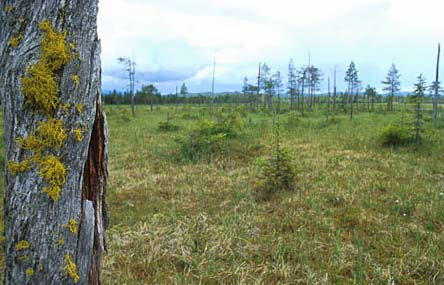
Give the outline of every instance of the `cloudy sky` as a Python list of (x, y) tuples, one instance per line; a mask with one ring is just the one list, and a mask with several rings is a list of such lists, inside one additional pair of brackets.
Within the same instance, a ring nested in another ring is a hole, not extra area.
[[(370, 84), (379, 88), (392, 62), (401, 71), (402, 90), (410, 90), (419, 73), (423, 73), (429, 81), (433, 81), (438, 41), (444, 43), (444, 0), (293, 0), (125, 0), (100, 0), (99, 33), (102, 43), (103, 88), (126, 90), (127, 84), (126, 75), (117, 61), (118, 56), (132, 57), (137, 64), (136, 69), (137, 88), (152, 83), (165, 94), (175, 91), (175, 87), (185, 82), (190, 92), (202, 92), (211, 90), (211, 83), (213, 59), (216, 58), (216, 92), (241, 90), (244, 75), (254, 82), (259, 62), (265, 62), (274, 70), (286, 74), (289, 60), (293, 59), (297, 66), (306, 65), (310, 54), (312, 64), (320, 68), (324, 74), (323, 86), (326, 90), (327, 80), (336, 66), (338, 71), (338, 88), (345, 88), (344, 73), (350, 61), (354, 61), (359, 71), (359, 75), (364, 85)], [(444, 75), (444, 60), (440, 71)]]

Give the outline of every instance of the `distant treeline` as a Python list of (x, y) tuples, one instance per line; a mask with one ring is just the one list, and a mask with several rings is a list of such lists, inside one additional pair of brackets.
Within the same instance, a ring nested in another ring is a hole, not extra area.
[[(246, 94), (238, 93), (240, 92), (219, 94), (212, 96), (207, 94), (173, 94), (161, 95), (154, 86), (153, 92), (137, 91), (134, 98), (135, 104), (142, 105), (149, 105), (190, 104), (235, 103), (241, 103), (248, 104), (252, 102), (255, 104), (259, 104), (262, 100), (261, 95)], [(123, 105), (127, 105), (131, 104), (131, 96), (129, 92), (123, 92), (114, 90), (103, 94), (102, 101), (106, 104)], [(328, 96), (327, 94), (319, 94), (315, 96), (314, 101), (318, 103), (326, 103)], [(354, 103), (362, 102), (363, 103), (367, 101), (366, 94), (362, 93), (354, 96)], [(376, 94), (373, 100), (380, 103), (388, 101), (387, 95)], [(347, 100), (345, 92), (338, 92), (336, 100), (337, 99), (338, 103)], [(399, 101), (403, 101), (407, 96), (394, 96)], [(290, 99), (286, 93), (282, 99), (285, 101)], [(431, 101), (433, 99), (429, 96), (427, 101)], [(332, 96), (330, 96), (330, 101), (332, 101)]]
[[(147, 89), (138, 91), (135, 94), (134, 99), (134, 103), (138, 105), (152, 105), (187, 104), (202, 104), (235, 103), (246, 103), (250, 101), (250, 95), (239, 93), (230, 93), (218, 94), (213, 96), (206, 94), (172, 94), (162, 95), (154, 86), (147, 93)], [(124, 105), (131, 104), (131, 94), (128, 92), (122, 92), (115, 90), (102, 94), (102, 101), (106, 104)]]

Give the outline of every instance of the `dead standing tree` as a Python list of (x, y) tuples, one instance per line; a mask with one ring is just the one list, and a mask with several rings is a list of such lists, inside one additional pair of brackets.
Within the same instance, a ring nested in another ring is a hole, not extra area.
[(433, 83), (434, 93), (433, 111), (434, 113), (434, 127), (437, 127), (438, 113), (438, 106), (439, 86), (440, 86), (439, 79), (439, 71), (440, 51), (440, 44), (438, 44), (437, 62), (436, 65), (435, 82)]
[(123, 64), (124, 65), (126, 69), (124, 70), (128, 72), (129, 80), (129, 84), (131, 100), (131, 105), (132, 117), (135, 117), (134, 103), (135, 91), (134, 93), (135, 87), (135, 67), (136, 63), (132, 60), (129, 58), (125, 57), (121, 57), (119, 58), (118, 59), (119, 63)]
[(5, 225), (5, 284), (100, 284), (101, 255), (105, 248), (104, 232), (107, 225), (107, 212), (105, 198), (107, 171), (107, 127), (101, 104), (100, 43), (97, 33), (98, 0), (66, 1), (62, 0), (46, 1), (7, 0), (0, 3), (0, 93), (4, 109), (6, 170), (4, 203)]

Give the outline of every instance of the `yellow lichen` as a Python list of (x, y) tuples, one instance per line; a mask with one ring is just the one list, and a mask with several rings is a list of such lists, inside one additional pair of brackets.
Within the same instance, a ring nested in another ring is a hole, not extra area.
[(73, 262), (70, 254), (66, 254), (64, 259), (65, 263), (65, 265), (64, 269), (68, 276), (70, 276), (73, 280), (76, 283), (80, 281), (80, 277), (77, 272), (77, 268), (75, 263)]
[(73, 132), (75, 135), (77, 140), (80, 142), (83, 140), (83, 134), (81, 129), (79, 128), (75, 129)]
[(25, 160), (20, 162), (8, 161), (7, 166), (8, 170), (14, 175), (18, 174), (17, 173), (29, 171), (32, 167), (32, 164), (30, 160)]
[(44, 187), (42, 190), (42, 192), (46, 193), (54, 202), (56, 202), (60, 199), (61, 193), (61, 188), (58, 186), (51, 185), (50, 187)]
[(8, 41), (8, 45), (10, 45), (10, 46), (15, 48), (19, 46), (23, 39), (23, 35), (19, 34), (20, 35), (17, 35), (13, 37)]
[[(66, 32), (57, 32), (51, 23), (48, 19), (40, 22), (39, 27), (44, 33), (41, 45), (41, 57), (38, 63), (31, 66), (26, 70), (25, 75), (21, 80), (21, 84), (22, 92), (25, 98), (25, 104), (36, 109), (49, 117), (48, 121), (40, 122), (37, 128), (32, 134), (25, 138), (20, 138), (16, 140), (22, 149), (34, 151), (34, 155), (30, 158), (20, 163), (11, 162), (9, 168), (11, 172), (16, 172), (29, 170), (34, 162), (39, 168), (39, 175), (43, 177), (48, 182), (49, 186), (42, 189), (54, 201), (58, 201), (60, 197), (63, 184), (66, 182), (67, 171), (64, 165), (59, 158), (53, 155), (44, 155), (45, 149), (49, 148), (54, 149), (58, 149), (62, 147), (67, 138), (67, 133), (63, 127), (63, 121), (59, 120), (53, 118), (54, 112), (59, 106), (59, 91), (55, 72), (59, 70), (72, 59), (69, 48), (66, 42)], [(68, 107), (65, 103), (63, 107), (66, 111)]]
[(19, 241), (16, 245), (16, 250), (18, 251), (26, 249), (29, 249), (30, 248), (30, 244), (29, 242), (25, 240), (23, 240)]
[(57, 241), (58, 246), (60, 246), (64, 245), (65, 241), (63, 237), (61, 238)]
[(67, 138), (67, 134), (63, 126), (63, 121), (55, 119), (50, 119), (46, 122), (38, 122), (37, 134), (42, 140), (45, 147), (49, 147), (58, 149), (62, 147)]
[(22, 149), (32, 150), (40, 154), (45, 148), (54, 148), (58, 149), (62, 147), (67, 138), (66, 130), (63, 127), (63, 121), (52, 118), (45, 122), (39, 122), (38, 127), (34, 133), (34, 134), (27, 137), (25, 139), (21, 138), (17, 139), (18, 143)]
[(45, 32), (41, 47), (42, 51), (42, 56), (41, 60), (53, 71), (59, 70), (63, 66), (69, 62), (71, 58), (71, 55), (68, 47), (66, 43), (66, 32), (62, 32), (60, 33), (55, 30), (50, 20), (46, 19), (39, 24), (40, 29)]
[(70, 106), (70, 104), (68, 103), (66, 103), (62, 105), (62, 108), (65, 113), (68, 113)]
[(64, 165), (58, 157), (52, 155), (48, 155), (43, 157), (38, 161), (39, 167), (39, 175), (46, 179), (49, 182), (50, 186), (43, 189), (43, 192), (47, 193), (50, 198), (54, 201), (58, 201), (60, 197), (61, 192), (61, 188), (65, 182), (67, 173), (66, 169)]
[(75, 87), (78, 88), (79, 84), (79, 75), (75, 74), (76, 75), (72, 75), (71, 77), (75, 84)]
[(77, 105), (76, 103), (76, 108), (79, 113), (82, 113), (84, 108), (84, 105), (80, 103), (78, 103)]
[(40, 29), (44, 31), (44, 35), (41, 46), (41, 51), (42, 53), (40, 61), (36, 64), (29, 67), (21, 81), (22, 85), (22, 91), (25, 97), (25, 101), (27, 105), (33, 106), (47, 114), (51, 114), (56, 109), (59, 102), (57, 85), (54, 72), (58, 70), (63, 66), (68, 63), (71, 58), (69, 51), (66, 45), (66, 32), (60, 33), (56, 32), (49, 20), (44, 20), (39, 25)]
[(8, 5), (6, 5), (5, 10), (5, 12), (9, 13), (14, 11), (14, 6), (10, 4)]
[(55, 110), (59, 101), (57, 83), (49, 66), (40, 62), (28, 68), (24, 76), (21, 80), (22, 90), (25, 100), (26, 105), (35, 107), (44, 113), (49, 114)]
[(68, 223), (68, 224), (63, 225), (63, 227), (65, 227), (69, 228), (70, 232), (73, 234), (77, 234), (78, 232), (78, 223), (75, 219), (71, 218)]
[(50, 182), (50, 184), (55, 185), (62, 185), (65, 183), (66, 175), (66, 169), (65, 167), (58, 157), (52, 155), (48, 155), (44, 157), (43, 157), (41, 161), (39, 161), (40, 171), (40, 175)]
[(43, 150), (41, 139), (40, 139), (34, 135), (31, 135), (25, 138), (17, 138), (17, 142), (22, 149), (30, 150), (39, 151)]
[(32, 268), (28, 268), (25, 270), (25, 274), (28, 276), (32, 276), (34, 274), (34, 270)]
[(30, 259), (29, 255), (20, 255), (22, 256), (18, 256), (17, 259), (18, 261), (25, 262), (30, 260)]

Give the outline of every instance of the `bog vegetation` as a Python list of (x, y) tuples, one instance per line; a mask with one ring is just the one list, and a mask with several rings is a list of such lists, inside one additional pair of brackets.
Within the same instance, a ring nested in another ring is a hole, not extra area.
[(441, 125), (434, 129), (430, 104), (422, 104), (421, 142), (416, 142), (416, 102), (393, 103), (393, 111), (388, 111), (385, 103), (375, 104), (373, 112), (364, 104), (356, 104), (352, 121), (347, 107), (331, 109), (327, 120), (327, 103), (315, 105), (309, 112), (289, 111), (291, 102), (285, 101), (271, 110), (250, 110), (249, 104), (166, 105), (162, 106), (136, 106), (136, 117), (130, 117), (130, 106), (109, 105), (107, 109), (110, 131), (110, 176), (108, 196), (111, 218), (108, 239), (109, 252), (104, 259), (104, 284), (230, 284), (292, 284), (297, 283), (372, 284), (427, 284), (444, 282), (444, 236), (444, 198), (443, 187), (444, 131)]
[[(278, 94), (258, 100), (248, 83), (243, 96), (221, 97), (167, 97), (145, 102), (150, 105), (136, 106), (134, 118), (128, 105), (106, 105), (110, 134), (110, 169), (108, 199), (111, 217), (107, 237), (108, 253), (104, 258), (104, 284), (444, 284), (444, 163), (444, 125), (440, 120), (434, 128), (432, 105), (420, 87), (410, 97), (380, 96), (369, 86), (364, 96), (349, 96), (345, 94), (318, 96), (299, 94), (281, 100)], [(356, 73), (352, 70), (348, 75), (350, 92), (356, 89)]]

